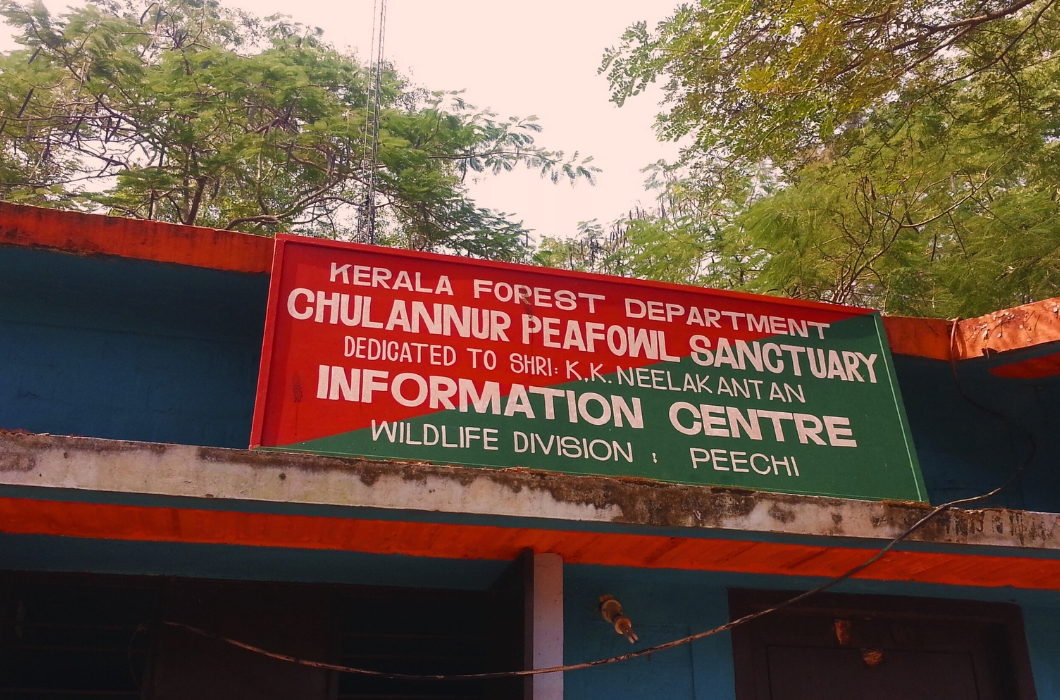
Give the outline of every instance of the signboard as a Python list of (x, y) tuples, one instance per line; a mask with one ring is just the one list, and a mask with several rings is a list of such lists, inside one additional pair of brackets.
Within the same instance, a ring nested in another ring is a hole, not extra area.
[(488, 467), (515, 467), (810, 494), (877, 499), (926, 500), (924, 490), (879, 314), (867, 310), (279, 235), (277, 239), (252, 440), (252, 446), (333, 455), (375, 457)]

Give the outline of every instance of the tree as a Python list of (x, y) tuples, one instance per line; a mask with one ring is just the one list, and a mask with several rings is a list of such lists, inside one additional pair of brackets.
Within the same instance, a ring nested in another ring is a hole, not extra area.
[(627, 29), (619, 46), (606, 50), (601, 67), (611, 86), (613, 100), (619, 105), (661, 77), (669, 112), (660, 116), (658, 129), (665, 138), (690, 137), (699, 152), (734, 165), (770, 159), (780, 167), (799, 164), (800, 159), (847, 130), (855, 129), (881, 107), (900, 102), (912, 107), (949, 86), (985, 73), (1012, 73), (1048, 57), (1060, 23), (1056, 0), (748, 0), (725, 0), (681, 6), (652, 33), (642, 21)]
[(762, 2), (682, 7), (650, 33), (642, 23), (627, 30), (621, 46), (606, 52), (602, 66), (619, 103), (661, 77), (669, 111), (658, 117), (661, 137), (684, 139), (680, 161), (655, 166), (653, 183), (669, 203), (668, 214), (640, 222), (639, 250), (665, 251), (674, 264), (635, 267), (630, 273), (649, 277), (655, 270), (694, 269), (683, 261), (696, 255), (700, 264), (684, 281), (773, 294), (879, 307), (891, 312), (943, 316), (970, 315), (1060, 294), (1060, 207), (1057, 203), (1058, 69), (1060, 26), (1052, 0), (1008, 4), (907, 1), (885, 4), (873, 0)]
[[(353, 57), (325, 42), (321, 32), (276, 16), (262, 20), (207, 0), (173, 0), (125, 5), (98, 0), (55, 18), (39, 2), (27, 7), (10, 0), (0, 0), (0, 10), (25, 48), (0, 56), (0, 196), (15, 201), (114, 213), (127, 216), (264, 233), (280, 230), (364, 239), (372, 179), (378, 195), (379, 241), (422, 250), (437, 249), (484, 257), (519, 258), (527, 232), (505, 215), (475, 206), (463, 185), (467, 175), (504, 172), (522, 164), (553, 178), (592, 180), (596, 169), (586, 160), (543, 149), (534, 140), (540, 128), (533, 119), (503, 118), (465, 103), (456, 93), (432, 93), (413, 87), (389, 66), (378, 77), (380, 109), (377, 122), (372, 105), (374, 76)], [(378, 130), (378, 158), (373, 162), (369, 139)]]
[(843, 158), (803, 167), (796, 182), (754, 202), (727, 228), (725, 244), (769, 252), (745, 261), (757, 271), (747, 289), (878, 307), (894, 313), (970, 316), (1060, 294), (1060, 213), (1056, 189), (1059, 161), (1051, 143), (1055, 125), (1030, 118), (1012, 103), (981, 103), (989, 96), (973, 92), (967, 101), (954, 101), (946, 114), (927, 106), (903, 123), (873, 130)]
[(531, 260), (537, 265), (620, 276), (631, 276), (675, 283), (696, 284), (703, 282), (706, 251), (695, 220), (676, 209), (668, 209), (664, 203), (654, 210), (635, 209), (630, 211), (627, 217), (613, 221), (605, 227), (596, 220), (578, 223), (578, 236), (571, 238), (542, 238)]

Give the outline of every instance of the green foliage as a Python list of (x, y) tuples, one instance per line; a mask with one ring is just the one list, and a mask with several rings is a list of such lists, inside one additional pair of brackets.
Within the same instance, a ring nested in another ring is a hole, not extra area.
[(618, 104), (661, 77), (668, 111), (658, 119), (660, 137), (682, 140), (679, 162), (655, 165), (651, 181), (668, 207), (627, 225), (618, 244), (631, 275), (880, 308), (896, 314), (968, 316), (1060, 294), (1060, 226), (1058, 141), (1060, 125), (1060, 17), (1052, 0), (1013, 3), (851, 0), (828, 4), (817, 0), (685, 4), (651, 33), (642, 23), (628, 29), (620, 46), (606, 52), (603, 65)]
[(539, 244), (531, 260), (537, 265), (621, 276), (631, 276), (675, 283), (696, 284), (704, 281), (704, 261), (706, 250), (702, 233), (691, 219), (680, 217), (660, 206), (656, 211), (634, 210), (627, 217), (610, 223), (607, 229), (596, 220), (579, 223), (577, 237), (564, 239), (546, 237)]
[(619, 45), (606, 51), (601, 68), (611, 84), (613, 101), (620, 104), (661, 77), (669, 112), (660, 116), (658, 127), (663, 138), (691, 137), (696, 150), (734, 166), (769, 158), (781, 167), (799, 164), (801, 159), (846, 130), (855, 129), (884, 105), (900, 100), (916, 100), (981, 72), (1022, 66), (1041, 57), (1041, 43), (1051, 41), (1060, 23), (1060, 13), (1053, 0), (725, 0), (682, 5), (653, 32), (642, 22), (627, 29)]
[(503, 119), (467, 104), (456, 93), (431, 93), (414, 87), (389, 67), (381, 75), (378, 166), (373, 168), (369, 136), (374, 129), (368, 69), (324, 41), (321, 33), (276, 16), (262, 20), (207, 0), (177, 0), (125, 5), (98, 0), (54, 18), (39, 2), (30, 6), (0, 0), (0, 10), (25, 48), (0, 56), (0, 196), (8, 200), (116, 213), (127, 216), (266, 233), (281, 230), (358, 239), (365, 235), (368, 183), (375, 169), (381, 239), (396, 245), (510, 259), (521, 257), (526, 230), (502, 214), (478, 208), (468, 198), (463, 183), (468, 173), (500, 173), (521, 164), (558, 180), (592, 179), (595, 169), (584, 159), (542, 149), (534, 140), (540, 128), (533, 119)]
[(761, 292), (878, 307), (893, 313), (965, 317), (1060, 294), (1060, 211), (1055, 198), (1059, 162), (1052, 136), (1021, 114), (1019, 130), (1009, 129), (1018, 106), (1001, 107), (995, 121), (980, 121), (981, 104), (964, 104), (969, 113), (954, 111), (959, 101), (946, 113), (926, 107), (901, 125), (887, 124), (887, 132), (871, 131), (845, 158), (804, 166), (795, 183), (755, 202), (732, 221), (719, 241), (725, 247), (756, 251), (735, 264), (717, 267), (719, 277), (754, 270), (742, 288)]
[(620, 275), (625, 271), (626, 265), (622, 256), (624, 239), (624, 229), (620, 222), (613, 223), (609, 234), (605, 234), (603, 226), (595, 220), (578, 223), (578, 237), (564, 239), (544, 237), (533, 253), (532, 263), (536, 265), (578, 271), (598, 272), (607, 274)]

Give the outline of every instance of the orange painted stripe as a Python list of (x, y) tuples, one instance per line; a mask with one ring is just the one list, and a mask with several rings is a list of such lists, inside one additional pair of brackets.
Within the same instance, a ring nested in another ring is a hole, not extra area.
[(895, 354), (915, 356), (938, 360), (949, 361), (950, 355), (950, 343), (951, 321), (940, 319), (928, 319), (892, 316), (883, 316), (883, 323), (890, 349)]
[(1023, 361), (1002, 365), (988, 370), (993, 374), (999, 377), (1033, 379), (1055, 376), (1060, 374), (1060, 353), (1055, 353), (1046, 356), (1028, 359)]
[(0, 244), (40, 247), (82, 254), (100, 254), (248, 273), (270, 273), (273, 247), (273, 239), (242, 233), (140, 220), (78, 213), (0, 202)]
[[(567, 563), (819, 577), (833, 577), (864, 561), (872, 550), (810, 545), (470, 525), (350, 519), (138, 506), (90, 504), (0, 497), (0, 532), (131, 541), (170, 542), (332, 550), (442, 558), (512, 560), (525, 548), (561, 554)], [(970, 586), (1060, 590), (1060, 560), (908, 551), (893, 551), (858, 578)]]

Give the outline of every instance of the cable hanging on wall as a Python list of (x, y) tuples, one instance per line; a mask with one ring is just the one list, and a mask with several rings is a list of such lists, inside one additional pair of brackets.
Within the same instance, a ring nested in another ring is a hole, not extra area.
[(374, 670), (306, 659), (270, 651), (242, 641), (176, 621), (162, 621), (161, 624), (183, 630), (270, 658), (302, 666), (351, 674), (406, 681), (460, 681), (523, 677), (574, 671), (612, 664), (645, 656), (719, 634), (792, 606), (838, 585), (870, 567), (914, 533), (941, 514), (957, 507), (987, 500), (1001, 493), (1017, 480), (1034, 457), (1036, 446), (1031, 435), (1031, 454), (1001, 486), (980, 495), (958, 499), (937, 506), (900, 533), (860, 564), (815, 587), (772, 606), (710, 629), (681, 638), (623, 654), (591, 661), (560, 666), (527, 670), (457, 674), (414, 674)]

